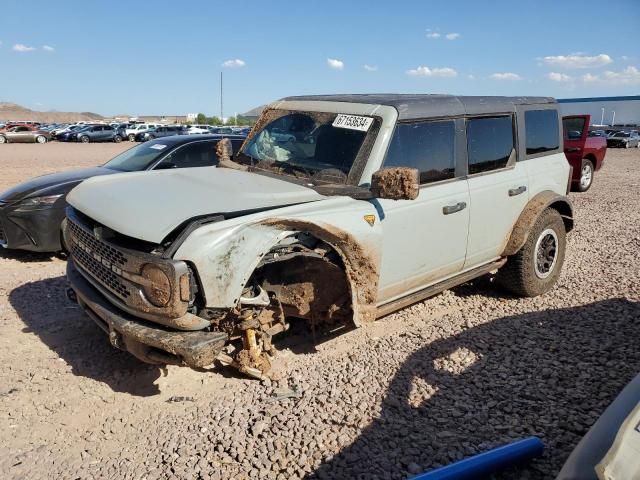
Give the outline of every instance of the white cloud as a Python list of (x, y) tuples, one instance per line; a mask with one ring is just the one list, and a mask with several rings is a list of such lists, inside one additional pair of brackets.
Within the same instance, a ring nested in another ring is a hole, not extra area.
[(23, 44), (16, 44), (12, 46), (13, 51), (20, 52), (30, 52), (36, 50), (36, 48), (35, 47), (31, 47)]
[(338, 59), (331, 58), (327, 58), (327, 64), (330, 68), (338, 70), (343, 70), (344, 68), (344, 62)]
[[(629, 60), (629, 57), (627, 55), (623, 55), (619, 58), (621, 58), (621, 60), (625, 61)], [(1, 41), (0, 44), (1, 46)]]
[(406, 74), (410, 76), (429, 77), (457, 77), (457, 72), (453, 69), (448, 67), (436, 68), (430, 68), (427, 66), (418, 66), (417, 68), (408, 70), (407, 69)]
[(522, 80), (521, 76), (515, 73), (509, 72), (504, 72), (502, 73), (495, 73), (490, 76), (492, 79), (497, 80), (504, 80), (513, 81)]
[(222, 67), (227, 68), (240, 68), (246, 66), (246, 62), (240, 59), (229, 59), (231, 60), (227, 60), (222, 63)]
[(546, 75), (547, 79), (557, 82), (569, 82), (573, 80), (573, 78), (566, 74), (555, 72), (551, 72)]
[(473, 80), (475, 79), (475, 76), (473, 74), (469, 74), (467, 77), (468, 79)]
[(378, 67), (374, 65), (370, 65), (366, 64), (362, 67), (367, 71), (371, 71), (369, 72), (377, 71), (378, 69)]
[(447, 40), (455, 40), (461, 37), (462, 36), (458, 33), (449, 33), (445, 35), (445, 36)]
[(44, 51), (51, 52), (55, 51), (55, 48), (51, 46), (47, 45), (44, 45), (42, 48)]
[(516, 73), (508, 72), (504, 72), (500, 73), (495, 73), (490, 76), (495, 80), (522, 80), (522, 77)]
[(427, 38), (433, 39), (437, 39), (441, 37), (441, 34), (436, 32), (431, 32), (426, 34)]
[(571, 54), (565, 56), (561, 55), (557, 56), (547, 56), (542, 59), (545, 64), (562, 68), (572, 69), (575, 68), (579, 69), (586, 68), (597, 68), (613, 62), (610, 56), (606, 54), (602, 54), (591, 56), (576, 54)]
[(640, 70), (634, 66), (630, 66), (618, 72), (610, 71), (606, 71), (599, 75), (593, 75), (589, 73), (585, 74), (582, 78), (583, 81), (587, 83), (592, 83), (599, 82), (614, 85), (640, 85)]

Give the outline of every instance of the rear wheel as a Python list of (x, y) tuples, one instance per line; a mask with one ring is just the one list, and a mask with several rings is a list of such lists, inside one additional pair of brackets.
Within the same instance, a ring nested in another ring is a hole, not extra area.
[(41, 135), (40, 135), (36, 137), (36, 142), (42, 144), (46, 143), (47, 141), (46, 137)]
[(505, 265), (498, 273), (497, 279), (504, 288), (520, 296), (531, 297), (538, 296), (552, 289), (559, 277), (565, 257), (566, 239), (566, 232), (564, 223), (559, 213), (553, 209), (547, 209), (539, 216), (531, 230), (525, 244), (517, 253), (510, 257)]
[(122, 141), (122, 137), (118, 136), (120, 135), (115, 135), (114, 138), (114, 142), (116, 143), (120, 143)]
[(80, 136), (80, 141), (83, 143), (89, 143), (90, 140), (88, 136), (82, 136), (81, 138)]
[(583, 159), (581, 168), (580, 177), (577, 190), (580, 192), (586, 192), (591, 186), (593, 182), (594, 170), (594, 166), (590, 159)]

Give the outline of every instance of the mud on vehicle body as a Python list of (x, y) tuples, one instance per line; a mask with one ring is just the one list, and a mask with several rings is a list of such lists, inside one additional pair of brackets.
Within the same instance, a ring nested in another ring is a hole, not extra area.
[(355, 95), (287, 98), (268, 107), (237, 154), (227, 142), (218, 143), (219, 168), (156, 172), (142, 176), (134, 174), (86, 181), (71, 192), (64, 239), (71, 252), (68, 268), (70, 295), (108, 335), (112, 344), (148, 362), (206, 366), (217, 360), (259, 379), (270, 373), (275, 337), (287, 331), (295, 318), (308, 323), (312, 332), (355, 327), (458, 284), (502, 268), (498, 276), (509, 290), (524, 295), (538, 295), (550, 289), (558, 278), (564, 257), (565, 235), (573, 226), (572, 207), (566, 196), (570, 170), (563, 154), (560, 121), (555, 100), (546, 98), (458, 97), (439, 95)]

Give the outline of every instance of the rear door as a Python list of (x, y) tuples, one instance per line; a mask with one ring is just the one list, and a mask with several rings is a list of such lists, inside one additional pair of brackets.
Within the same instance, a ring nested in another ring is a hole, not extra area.
[(562, 117), (564, 141), (564, 152), (567, 159), (575, 172), (579, 171), (582, 162), (583, 152), (588, 134), (590, 115), (573, 115)]
[(101, 141), (107, 141), (112, 140), (113, 137), (115, 132), (114, 133), (114, 128), (111, 126), (104, 126), (100, 136)]
[(528, 201), (528, 177), (526, 167), (517, 161), (516, 128), (514, 114), (502, 114), (493, 116), (473, 117), (466, 119), (466, 133), (469, 189), (471, 206), (467, 252), (464, 270), (490, 262), (500, 256), (505, 247), (512, 228)]

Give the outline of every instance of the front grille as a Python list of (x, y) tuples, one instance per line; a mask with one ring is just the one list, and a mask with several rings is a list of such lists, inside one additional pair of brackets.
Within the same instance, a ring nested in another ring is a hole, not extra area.
[(78, 245), (74, 245), (71, 252), (74, 259), (78, 264), (92, 275), (102, 284), (125, 301), (131, 294), (128, 288), (120, 281), (120, 277), (79, 247)]
[(118, 250), (98, 239), (69, 219), (68, 224), (70, 236), (70, 248), (72, 256), (79, 266), (85, 270), (106, 288), (126, 302), (131, 293), (128, 286), (121, 279), (122, 268), (128, 263), (128, 259)]
[(93, 236), (71, 221), (69, 223), (70, 231), (74, 242), (86, 247), (94, 254), (105, 260), (112, 265), (123, 266), (127, 263), (126, 257), (116, 249), (106, 244)]

